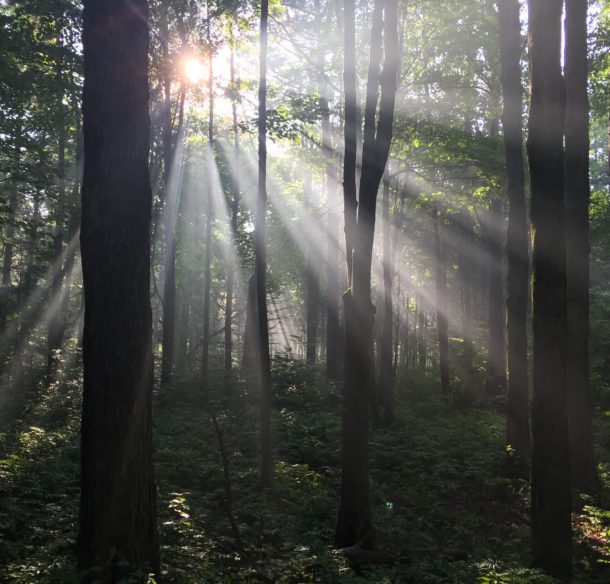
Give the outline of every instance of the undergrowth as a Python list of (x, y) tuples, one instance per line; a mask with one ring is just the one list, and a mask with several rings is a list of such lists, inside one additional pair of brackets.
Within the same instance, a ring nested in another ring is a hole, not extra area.
[[(289, 357), (275, 361), (274, 447), (276, 464), (274, 487), (265, 493), (258, 488), (258, 417), (256, 392), (248, 391), (252, 384), (237, 376), (216, 372), (209, 400), (205, 403), (197, 379), (178, 379), (155, 394), (155, 442), (159, 524), (163, 571), (157, 580), (170, 583), (252, 583), (305, 584), (410, 583), (551, 584), (553, 580), (529, 568), (528, 485), (524, 479), (507, 478), (504, 417), (498, 404), (446, 402), (439, 396), (435, 378), (419, 374), (398, 380), (396, 420), (392, 425), (372, 424), (370, 451), (373, 513), (378, 547), (395, 561), (390, 565), (367, 567), (351, 565), (332, 545), (340, 479), (340, 390)], [(57, 384), (35, 388), (36, 402), (12, 428), (0, 436), (0, 583), (79, 582), (74, 566), (78, 516), (80, 371), (66, 366)], [(610, 505), (603, 495), (595, 499), (577, 497), (575, 519), (576, 583), (607, 582), (610, 577)], [(610, 487), (610, 426), (608, 417), (599, 416), (597, 442), (602, 480)], [(224, 480), (223, 464), (228, 467), (230, 482)]]

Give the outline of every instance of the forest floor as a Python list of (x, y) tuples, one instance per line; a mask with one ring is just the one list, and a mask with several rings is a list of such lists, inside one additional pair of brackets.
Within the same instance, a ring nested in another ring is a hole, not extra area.
[[(182, 583), (459, 583), (550, 583), (555, 581), (529, 569), (528, 484), (525, 480), (507, 478), (503, 405), (482, 400), (471, 405), (442, 401), (434, 378), (421, 376), (398, 380), (396, 421), (391, 426), (373, 425), (370, 446), (373, 513), (378, 547), (392, 563), (374, 566), (354, 565), (332, 547), (334, 522), (338, 508), (340, 425), (340, 392), (289, 358), (275, 362), (274, 440), (276, 461), (274, 488), (262, 494), (258, 487), (258, 445), (256, 400), (246, 394), (247, 382), (236, 379), (218, 381), (206, 405), (197, 382), (185, 379), (157, 392), (155, 403), (156, 470), (159, 489), (158, 507), (163, 567), (161, 582)], [(63, 371), (63, 380), (49, 387), (41, 382), (29, 400), (32, 404), (18, 423), (18, 431), (0, 435), (0, 583), (79, 582), (74, 570), (75, 537), (77, 532), (78, 498), (80, 378), (77, 369)], [(610, 411), (596, 418), (596, 441), (605, 492), (595, 498), (575, 497), (575, 583), (610, 582)], [(223, 460), (230, 479), (225, 480)]]

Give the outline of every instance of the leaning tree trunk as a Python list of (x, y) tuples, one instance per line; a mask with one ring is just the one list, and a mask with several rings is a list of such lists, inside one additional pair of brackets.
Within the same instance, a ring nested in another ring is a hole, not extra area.
[(149, 93), (148, 82), (149, 12), (146, 0), (109, 0), (105, 2), (85, 0), (83, 37), (84, 67), (83, 117), (85, 158), (82, 194), (81, 242), (85, 309), (83, 345), (84, 382), (81, 436), (81, 494), (78, 569), (85, 571), (100, 567), (94, 578), (106, 581), (118, 581), (140, 567), (145, 573), (159, 570), (159, 563), (152, 453), (152, 324), (150, 298), (150, 245), (151, 191), (148, 166), (149, 144)]
[(266, 288), (267, 251), (266, 240), (266, 223), (267, 189), (266, 183), (267, 167), (267, 146), (266, 142), (267, 126), (266, 98), (267, 84), (268, 10), (268, 0), (262, 0), (261, 5), (260, 30), (260, 72), (258, 114), (258, 188), (255, 235), (255, 267), (258, 335), (258, 346), (260, 358), (261, 389), (260, 410), (261, 466), (261, 487), (268, 487), (272, 485), (273, 471), (271, 428), (272, 387)]
[(565, 169), (566, 207), (567, 339), (567, 353), (566, 372), (570, 459), (570, 471), (573, 486), (592, 492), (600, 486), (593, 450), (592, 405), (589, 381), (589, 205), (590, 194), (589, 173), (589, 107), (587, 89), (587, 3), (581, 0), (566, 0), (566, 28), (565, 63), (566, 85)]
[(530, 453), (530, 436), (528, 390), (527, 335), (527, 311), (529, 291), (529, 272), (528, 239), (525, 199), (525, 181), (522, 122), (522, 108), (523, 94), (521, 82), (521, 28), (519, 16), (519, 0), (505, 0), (499, 3), (499, 28), (500, 34), (503, 105), (502, 123), (508, 186), (509, 211), (506, 246), (508, 259), (507, 294), (508, 381), (507, 402), (507, 444), (523, 462), (528, 461)]
[[(341, 547), (359, 545), (365, 548), (373, 546), (368, 467), (368, 416), (367, 403), (374, 380), (374, 367), (372, 356), (374, 309), (371, 300), (371, 268), (377, 194), (387, 161), (391, 142), (398, 63), (397, 0), (377, 1), (374, 8), (363, 139), (363, 150), (357, 220), (349, 227), (354, 230), (351, 276), (351, 287), (344, 296), (346, 337), (344, 397), (342, 427), (342, 466), (341, 499), (335, 534), (335, 543)], [(347, 112), (348, 95), (351, 109), (354, 105), (355, 85), (355, 35), (354, 2), (345, 1), (346, 71), (350, 71), (349, 79), (346, 73), (346, 134), (348, 125)], [(350, 214), (355, 207), (346, 195), (346, 230), (353, 218)], [(382, 42), (385, 55), (383, 70), (379, 71), (382, 53)], [(380, 111), (376, 117), (378, 101)], [(358, 118), (351, 117), (350, 124)], [(350, 126), (350, 132), (355, 132), (355, 128)]]
[(532, 222), (534, 230), (533, 253), (534, 286), (533, 291), (533, 321), (534, 343), (532, 427), (532, 484), (531, 503), (532, 525), (532, 553), (534, 565), (542, 568), (552, 576), (566, 577), (572, 569), (571, 511), (566, 403), (566, 302), (563, 129), (565, 104), (564, 86), (561, 68), (561, 30), (562, 2), (555, 0), (530, 0), (531, 99), (529, 123), (528, 149), (532, 194)]

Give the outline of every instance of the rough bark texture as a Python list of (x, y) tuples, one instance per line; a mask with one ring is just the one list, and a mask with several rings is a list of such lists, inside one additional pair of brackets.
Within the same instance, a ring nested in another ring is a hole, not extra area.
[(587, 89), (587, 3), (580, 0), (566, 0), (566, 36), (565, 55), (566, 97), (565, 160), (566, 212), (567, 333), (567, 353), (566, 372), (570, 459), (572, 485), (589, 492), (596, 490), (600, 485), (593, 450), (592, 405), (589, 383), (589, 205), (590, 194), (589, 173), (589, 107)]
[(260, 70), (258, 114), (258, 188), (255, 239), (255, 260), (256, 294), (258, 314), (258, 334), (260, 361), (261, 387), (260, 414), (261, 462), (261, 486), (268, 487), (272, 484), (273, 470), (271, 430), (272, 386), (266, 290), (267, 251), (266, 246), (266, 217), (267, 195), (266, 185), (267, 163), (267, 148), (266, 144), (267, 122), (266, 108), (268, 25), (268, 0), (262, 0), (261, 5), (260, 32)]
[(534, 564), (554, 576), (565, 576), (571, 572), (572, 562), (571, 521), (565, 374), (566, 346), (566, 305), (563, 129), (564, 125), (564, 87), (561, 69), (561, 28), (562, 2), (557, 0), (531, 0), (530, 7), (531, 101), (530, 106), (528, 150), (532, 192), (532, 221), (534, 230), (533, 253), (534, 286), (533, 291), (533, 320), (534, 342), (532, 428), (532, 484), (531, 503), (532, 525), (532, 554)]
[(504, 0), (498, 4), (501, 54), (501, 77), (503, 97), (503, 109), (502, 120), (506, 167), (509, 210), (506, 247), (508, 262), (507, 285), (508, 390), (507, 395), (507, 444), (522, 461), (528, 461), (530, 453), (530, 436), (528, 390), (527, 335), (527, 311), (529, 291), (529, 272), (528, 237), (525, 198), (525, 181), (522, 120), (522, 108), (523, 94), (521, 82), (521, 31), (519, 15), (520, 6), (518, 0)]
[[(357, 220), (353, 223), (351, 193), (347, 192), (352, 184), (352, 177), (344, 176), (344, 187), (346, 234), (354, 229), (352, 266), (348, 260), (348, 275), (351, 271), (351, 287), (344, 296), (346, 340), (342, 430), (342, 466), (341, 499), (335, 534), (335, 544), (340, 547), (359, 545), (365, 548), (373, 546), (373, 530), (371, 518), (368, 458), (368, 412), (367, 403), (374, 381), (374, 366), (372, 356), (374, 309), (371, 300), (371, 268), (377, 194), (385, 168), (391, 142), (398, 62), (396, 0), (383, 3), (377, 0), (374, 8), (363, 139), (363, 150)], [(354, 70), (354, 2), (345, 1), (345, 24), (346, 38), (345, 69)], [(346, 105), (353, 109), (355, 92), (350, 93), (355, 84), (355, 75), (346, 79)], [(385, 63), (380, 73), (382, 46), (385, 51)], [(356, 128), (349, 128), (350, 136), (356, 132)], [(351, 167), (346, 165), (345, 170), (352, 171)], [(346, 139), (348, 133), (346, 116)]]
[[(78, 543), (78, 563), (80, 571), (103, 565), (103, 573), (94, 575), (96, 580), (117, 581), (131, 568), (139, 567), (158, 571), (159, 564), (152, 455), (151, 399), (153, 377), (152, 370), (150, 284), (150, 240), (151, 194), (148, 166), (149, 141), (148, 38), (148, 3), (144, 0), (108, 0), (104, 2), (85, 0), (83, 41), (85, 82), (83, 100), (85, 161), (82, 194), (81, 244), (85, 301), (85, 319), (83, 343), (84, 381), (81, 456), (82, 463), (81, 484), (80, 531)], [(126, 559), (128, 567), (118, 563), (119, 558)]]

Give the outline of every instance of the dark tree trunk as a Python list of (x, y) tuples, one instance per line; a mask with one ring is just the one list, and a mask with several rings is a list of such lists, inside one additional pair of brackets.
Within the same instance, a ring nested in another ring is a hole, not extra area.
[(136, 567), (158, 572), (159, 564), (152, 454), (152, 330), (150, 298), (150, 240), (151, 194), (149, 172), (148, 5), (145, 0), (109, 0), (105, 2), (85, 0), (83, 37), (85, 81), (83, 99), (85, 161), (82, 195), (81, 241), (85, 306), (83, 347), (84, 381), (81, 450), (81, 497), (78, 560), (79, 571), (104, 566), (94, 578), (116, 582)]
[(306, 363), (309, 365), (314, 365), (316, 361), (317, 343), (317, 334), (319, 315), (319, 295), (318, 280), (316, 275), (314, 266), (316, 262), (315, 253), (313, 244), (309, 251), (307, 263), (307, 276), (306, 280), (307, 294), (307, 299), (306, 310), (307, 314), (306, 333)]
[(393, 271), (390, 242), (391, 238), (390, 209), (389, 199), (390, 195), (390, 186), (389, 179), (384, 178), (383, 183), (382, 205), (383, 223), (383, 292), (384, 304), (380, 354), (380, 393), (384, 409), (385, 422), (390, 423), (394, 417), (394, 380), (392, 339), (393, 329), (393, 316), (392, 293)]
[[(13, 241), (15, 234), (15, 221), (18, 205), (18, 192), (17, 181), (15, 180), (10, 191), (8, 202), (8, 216), (6, 230), (6, 240), (4, 243), (2, 273), (2, 286), (5, 288), (10, 288), (12, 284), (11, 279), (11, 275), (13, 260), (13, 252), (14, 248)], [(21, 130), (18, 129), (15, 136), (13, 160), (14, 160), (14, 167), (17, 171), (20, 165), (21, 153), (20, 149), (21, 145)]]
[(523, 462), (528, 461), (530, 454), (530, 438), (528, 386), (527, 337), (527, 311), (529, 292), (528, 229), (526, 216), (524, 155), (523, 149), (522, 112), (523, 93), (521, 82), (521, 28), (519, 14), (520, 7), (519, 0), (505, 0), (499, 3), (499, 28), (500, 34), (503, 105), (502, 123), (506, 165), (509, 212), (506, 244), (508, 261), (507, 290), (508, 385), (507, 398), (507, 444)]
[(499, 199), (492, 199), (488, 215), (489, 223), (486, 229), (487, 236), (488, 284), (489, 309), (488, 316), (488, 348), (485, 387), (487, 394), (493, 396), (503, 395), (506, 387), (505, 323), (505, 307), (503, 277), (503, 258), (504, 246), (502, 241), (503, 231), (503, 223), (502, 204)]
[(566, 211), (567, 333), (567, 351), (566, 374), (570, 459), (571, 485), (590, 492), (599, 488), (600, 484), (593, 451), (592, 404), (589, 382), (589, 204), (590, 195), (589, 172), (589, 108), (587, 88), (587, 3), (581, 0), (566, 0), (566, 33), (565, 58), (566, 92), (565, 163)]
[[(306, 256), (306, 353), (305, 357), (307, 365), (312, 366), (315, 364), (317, 356), (318, 333), (320, 309), (320, 299), (318, 273), (316, 269), (317, 257), (316, 248), (313, 241), (310, 241)], [(304, 190), (307, 195), (313, 195), (312, 190), (312, 186), (311, 175), (306, 175), (304, 182)]]
[(248, 292), (246, 308), (246, 318), (243, 343), (242, 368), (246, 370), (250, 370), (256, 368), (260, 362), (258, 336), (258, 326), (256, 290), (256, 278), (253, 274), (248, 281)]
[[(341, 499), (334, 541), (340, 547), (359, 545), (367, 549), (373, 545), (368, 468), (368, 418), (367, 403), (374, 381), (374, 365), (372, 359), (374, 308), (371, 301), (371, 268), (377, 194), (385, 168), (391, 142), (398, 63), (398, 54), (396, 0), (390, 0), (384, 4), (378, 0), (375, 5), (371, 35), (371, 49), (366, 98), (362, 164), (357, 221), (353, 219), (354, 201), (349, 191), (352, 178), (344, 175), (346, 239), (351, 231), (354, 235), (351, 268), (348, 254), (348, 274), (352, 275), (351, 288), (344, 294), (346, 333), (345, 372), (342, 430), (342, 466)], [(348, 153), (348, 142), (356, 133), (356, 127), (348, 127), (347, 106), (354, 109), (355, 63), (355, 33), (354, 2), (345, 1), (346, 157)], [(382, 47), (385, 53), (385, 63), (380, 74)], [(356, 170), (346, 163), (345, 170)], [(351, 116), (350, 125), (358, 118)], [(376, 114), (379, 101), (378, 121)]]
[[(170, 380), (174, 364), (175, 324), (176, 290), (175, 282), (176, 272), (176, 246), (175, 219), (178, 203), (178, 187), (175, 177), (176, 173), (175, 154), (177, 150), (173, 145), (171, 105), (171, 64), (169, 54), (169, 36), (167, 16), (167, 8), (163, 8), (160, 27), (160, 37), (162, 49), (163, 83), (163, 170), (165, 205), (164, 227), (165, 243), (162, 319), (162, 353), (160, 378), (163, 385)], [(185, 93), (181, 93), (180, 119), (182, 115)], [(182, 141), (181, 126), (178, 131), (177, 144)]]
[(439, 347), (439, 357), (441, 390), (446, 396), (450, 390), (449, 350), (448, 331), (447, 298), (447, 277), (445, 261), (444, 241), (441, 230), (443, 226), (441, 217), (438, 213), (433, 222), (436, 271), (436, 297), (437, 327)]
[(261, 389), (260, 413), (261, 461), (261, 487), (268, 487), (272, 485), (273, 471), (271, 428), (272, 386), (266, 289), (267, 249), (266, 243), (267, 171), (267, 146), (266, 142), (267, 126), (266, 98), (267, 84), (268, 10), (268, 0), (262, 0), (261, 5), (260, 30), (260, 70), (258, 114), (258, 188), (255, 235), (255, 267), (258, 326), (258, 339), (260, 359)]
[(528, 150), (532, 191), (533, 259), (534, 284), (533, 293), (533, 321), (534, 343), (532, 431), (532, 554), (534, 564), (554, 576), (567, 576), (572, 570), (571, 512), (565, 370), (566, 354), (566, 304), (563, 129), (564, 123), (565, 96), (561, 67), (561, 29), (562, 3), (555, 0), (530, 0), (531, 101), (529, 123)]

